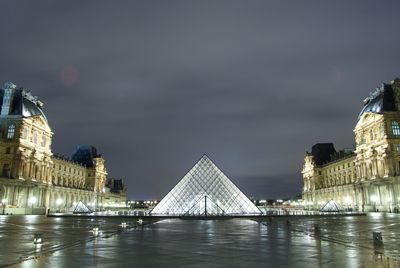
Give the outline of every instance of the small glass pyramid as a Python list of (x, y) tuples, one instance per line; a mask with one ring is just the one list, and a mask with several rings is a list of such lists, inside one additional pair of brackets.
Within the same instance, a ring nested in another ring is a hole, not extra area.
[(340, 212), (342, 210), (341, 206), (334, 201), (335, 200), (331, 200), (327, 202), (320, 210), (322, 212)]
[(76, 206), (74, 210), (73, 211), (74, 215), (76, 213), (92, 213), (92, 211), (85, 205), (84, 204), (82, 201), (79, 201)]
[(205, 154), (182, 179), (178, 183), (157, 205), (151, 212), (151, 214), (162, 215), (203, 216), (234, 215), (263, 214), (230, 180)]

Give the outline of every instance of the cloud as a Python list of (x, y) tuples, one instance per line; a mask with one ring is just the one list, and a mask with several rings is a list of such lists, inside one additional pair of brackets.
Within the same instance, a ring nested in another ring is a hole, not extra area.
[(288, 196), (298, 194), (301, 183), (301, 170), (304, 153), (315, 143), (331, 141), (337, 143), (336, 148), (351, 147), (354, 141), (353, 129), (364, 98), (372, 88), (399, 75), (400, 65), (399, 37), (396, 20), (399, 5), (397, 1), (354, 3), (322, 3), (314, 1), (295, 6), (281, 3), (230, 1), (215, 2), (159, 1), (131, 2), (117, 5), (108, 1), (96, 1), (96, 7), (91, 3), (81, 3), (42, 1), (33, 4), (29, 1), (3, 1), (1, 5), (0, 33), (3, 38), (0, 44), (0, 81), (10, 81), (32, 90), (45, 104), (45, 110), (54, 133), (53, 151), (67, 155), (71, 154), (77, 144), (87, 143), (95, 145), (106, 158), (106, 163), (110, 176), (124, 178), (129, 186), (129, 198), (161, 198), (185, 173), (203, 153), (207, 153), (248, 192), (260, 196)]

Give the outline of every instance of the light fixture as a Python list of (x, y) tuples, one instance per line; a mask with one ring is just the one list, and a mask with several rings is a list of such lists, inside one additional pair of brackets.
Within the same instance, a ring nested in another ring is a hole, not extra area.
[(37, 198), (33, 196), (31, 196), (28, 201), (30, 205), (31, 203), (32, 207), (34, 203), (35, 204), (37, 202)]
[(33, 243), (36, 244), (41, 244), (43, 243), (43, 239), (42, 234), (36, 233), (34, 235)]
[(98, 227), (94, 227), (92, 230), (93, 236), (97, 237), (98, 235), (99, 237), (99, 228)]
[(371, 199), (372, 202), (378, 202), (378, 197), (375, 195), (371, 195), (370, 199)]
[(58, 206), (62, 204), (63, 200), (60, 198), (59, 197), (56, 201), (56, 205), (58, 205)]
[(346, 196), (344, 199), (344, 203), (348, 205), (350, 205), (352, 202), (352, 198), (350, 196)]

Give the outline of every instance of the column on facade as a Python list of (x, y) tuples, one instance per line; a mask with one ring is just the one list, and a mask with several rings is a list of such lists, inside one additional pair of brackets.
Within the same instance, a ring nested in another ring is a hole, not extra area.
[(385, 176), (389, 176), (391, 173), (389, 160), (387, 156), (386, 156), (384, 160), (385, 170)]
[(27, 160), (26, 167), (27, 171), (26, 169), (26, 179), (30, 179), (32, 178), (31, 174), (32, 170), (32, 162), (29, 158), (29, 160)]
[(23, 158), (19, 159), (18, 164), (18, 168), (16, 174), (16, 178), (18, 179), (22, 177), (23, 177), (22, 170), (23, 172), (23, 168), (24, 162), (23, 164), (23, 159), (21, 159)]
[(46, 177), (45, 175), (46, 179), (46, 182), (50, 184), (52, 181), (51, 170), (50, 165), (48, 162), (46, 165), (45, 171)]

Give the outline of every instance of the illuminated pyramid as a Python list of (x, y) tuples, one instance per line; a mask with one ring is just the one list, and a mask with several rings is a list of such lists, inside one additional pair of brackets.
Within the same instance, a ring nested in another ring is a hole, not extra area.
[(81, 201), (79, 201), (76, 206), (73, 212), (74, 214), (83, 213), (92, 213), (92, 211)]
[(331, 200), (327, 202), (320, 210), (322, 212), (340, 212), (342, 210), (341, 206), (334, 201), (335, 200)]
[(162, 215), (203, 216), (234, 215), (262, 214), (262, 213), (230, 180), (205, 154), (182, 179), (178, 183), (157, 205), (151, 212), (151, 214)]

